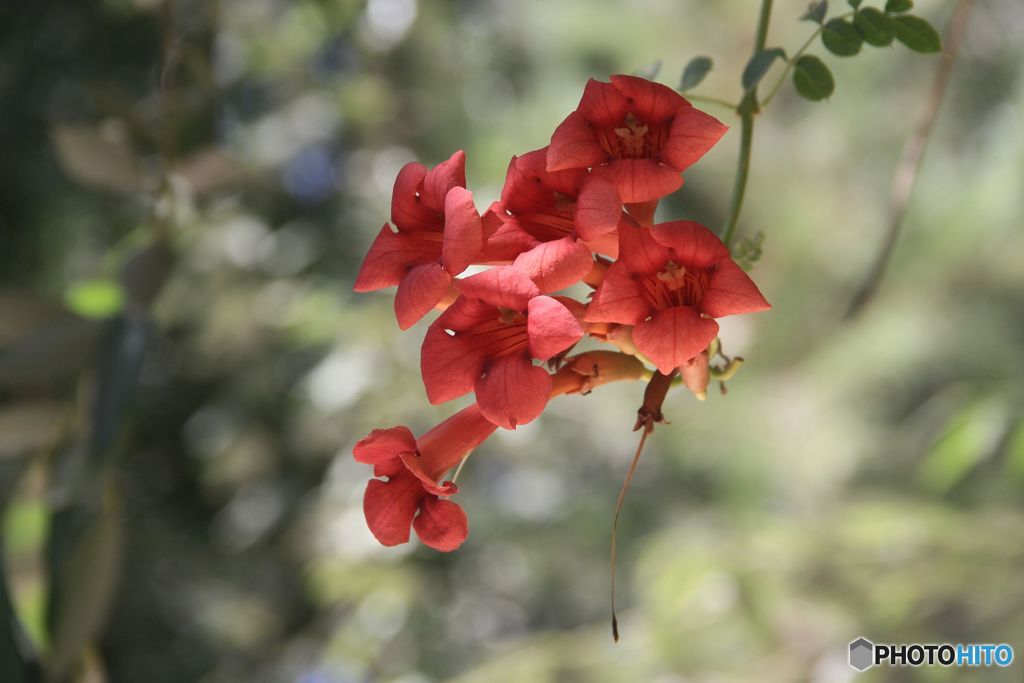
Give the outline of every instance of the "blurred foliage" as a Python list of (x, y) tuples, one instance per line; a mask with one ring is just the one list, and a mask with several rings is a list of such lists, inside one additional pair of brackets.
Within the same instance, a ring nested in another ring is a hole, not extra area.
[[(889, 275), (871, 311), (848, 326), (839, 320), (882, 235), (889, 178), (936, 58), (878, 49), (831, 63), (838, 85), (826, 104), (811, 106), (786, 87), (760, 118), (743, 225), (744, 259), (775, 308), (769, 314), (722, 322), (725, 350), (748, 360), (725, 396), (699, 403), (681, 391), (671, 396), (626, 501), (619, 537), (623, 641), (613, 647), (608, 628), (608, 538), (615, 496), (635, 444), (631, 428), (641, 386), (605, 386), (590, 396), (561, 398), (534, 424), (495, 436), (474, 455), (459, 480), (471, 527), (470, 541), (455, 554), (378, 546), (365, 528), (360, 501), (369, 471), (351, 460), (351, 445), (373, 427), (405, 424), (421, 432), (454, 410), (427, 406), (418, 375), (419, 326), (399, 336), (387, 292), (356, 297), (350, 290), (356, 267), (387, 214), (393, 175), (412, 157), (431, 164), (464, 147), (479, 206), (496, 199), (510, 155), (541, 147), (578, 98), (587, 77), (656, 68), (671, 86), (695, 56), (707, 55), (684, 80), (701, 95), (736, 102), (756, 20), (751, 2), (414, 0), (58, 0), (19, 5), (0, 27), (0, 477), (5, 583), (0, 584), (0, 645), (0, 679), (181, 683), (401, 681), (847, 681), (846, 646), (850, 640), (1024, 642), (1024, 589), (1021, 584), (1024, 476), (1022, 261), (1024, 6), (1017, 0), (978, 3)], [(737, 143), (733, 132), (695, 168), (659, 215), (723, 223)], [(858, 681), (1020, 680), (1017, 664), (1008, 671), (873, 670)], [(801, 45), (808, 33), (801, 3), (777, 3), (770, 44)], [(921, 0), (914, 11), (941, 27), (953, 3)], [(759, 74), (772, 83), (784, 69), (780, 60)], [(732, 112), (710, 103), (707, 110), (732, 125)]]

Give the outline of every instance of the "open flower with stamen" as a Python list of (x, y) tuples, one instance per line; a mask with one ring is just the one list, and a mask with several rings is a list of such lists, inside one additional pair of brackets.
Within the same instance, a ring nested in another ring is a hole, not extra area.
[(715, 118), (695, 108), (684, 98), (668, 87), (635, 76), (613, 75), (609, 84), (591, 79), (587, 84), (577, 109), (560, 124), (551, 139), (547, 157), (547, 168), (551, 171), (591, 168), (593, 176), (613, 182), (625, 204), (641, 203), (656, 200), (677, 190), (683, 183), (681, 173), (704, 155), (724, 134), (727, 127)]
[(382, 545), (394, 546), (408, 541), (411, 527), (425, 544), (440, 551), (453, 551), (464, 541), (468, 534), (467, 518), (461, 506), (442, 498), (456, 493), (458, 489), (451, 481), (439, 483), (440, 478), (496, 430), (496, 426), (484, 417), (477, 405), (473, 404), (416, 438), (408, 428), (403, 426), (375, 430), (356, 444), (352, 452), (356, 461), (374, 465), (374, 476), (387, 479), (370, 479), (364, 494), (364, 513), (370, 530)]
[(411, 162), (403, 167), (396, 178), (392, 198), (391, 218), (395, 228), (386, 223), (376, 238), (364, 260), (354, 286), (356, 292), (365, 292), (398, 285), (394, 306), (400, 329), (407, 329), (443, 300), (451, 289), (453, 278), (461, 273), (480, 256), (483, 244), (483, 229), (470, 192), (465, 189), (465, 153), (459, 150), (446, 161), (428, 171), (421, 163)]
[(495, 260), (514, 260), (514, 265), (528, 274), (543, 292), (553, 292), (579, 282), (593, 267), (592, 251), (615, 257), (618, 251), (616, 229), (622, 217), (622, 203), (612, 183), (594, 177), (584, 169), (550, 172), (546, 168), (547, 147), (513, 158), (508, 169), (500, 203), (494, 212), (502, 224), (487, 240), (484, 254)]
[(714, 319), (730, 315), (767, 310), (770, 305), (747, 275), (731, 258), (726, 246), (706, 226), (690, 221), (673, 221), (646, 228), (619, 227), (620, 259), (610, 266), (585, 315), (585, 321), (633, 325), (632, 341), (638, 351), (651, 360), (663, 374), (669, 374), (706, 350), (720, 329)]
[(562, 301), (542, 294), (534, 282), (524, 273), (511, 266), (500, 266), (460, 280), (456, 283), (461, 295), (428, 329), (421, 349), (421, 370), (428, 398), (434, 405), (474, 391), (483, 416), (509, 430), (533, 420), (544, 410), (552, 388), (552, 380), (548, 371), (532, 362), (547, 360), (569, 349), (583, 336), (583, 330), (575, 315)]

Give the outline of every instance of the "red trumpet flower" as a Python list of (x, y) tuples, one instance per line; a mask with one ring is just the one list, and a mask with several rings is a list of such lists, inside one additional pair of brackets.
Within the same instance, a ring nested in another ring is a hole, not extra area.
[(421, 163), (411, 162), (402, 168), (394, 184), (391, 215), (395, 230), (386, 222), (365, 258), (354, 285), (354, 291), (363, 292), (398, 285), (394, 306), (400, 329), (407, 329), (438, 304), (450, 290), (453, 277), (463, 272), (480, 254), (483, 244), (483, 229), (470, 192), (465, 189), (465, 153), (459, 150), (451, 158), (428, 171)]
[(718, 324), (713, 319), (729, 315), (766, 310), (770, 305), (747, 275), (731, 258), (725, 245), (705, 226), (691, 221), (673, 221), (646, 228), (620, 227), (620, 259), (610, 266), (585, 315), (587, 322), (609, 322), (633, 325), (632, 340), (636, 348), (653, 362), (662, 374), (668, 374), (705, 350), (718, 333)]
[(455, 550), (468, 536), (468, 523), (464, 511), (455, 503), (440, 498), (458, 492), (455, 484), (449, 481), (439, 484), (438, 479), (495, 431), (496, 426), (483, 417), (478, 407), (473, 403), (416, 439), (408, 428), (403, 426), (375, 430), (357, 443), (353, 450), (354, 458), (360, 462), (374, 465), (374, 475), (388, 480), (370, 479), (364, 494), (364, 513), (371, 532), (386, 547), (408, 542), (411, 526), (426, 545), (444, 552)]
[(568, 349), (582, 337), (583, 331), (576, 317), (562, 300), (542, 295), (536, 285), (527, 275), (511, 266), (502, 266), (459, 280), (457, 286), (462, 295), (428, 328), (421, 351), (421, 370), (428, 398), (434, 405), (474, 391), (483, 416), (507, 430), (534, 420), (543, 410), (552, 390), (552, 378), (545, 369), (533, 364), (532, 359), (546, 360)]
[(492, 261), (514, 260), (514, 265), (529, 275), (543, 292), (553, 292), (579, 282), (593, 267), (592, 252), (600, 252), (615, 257), (618, 251), (616, 228), (622, 215), (621, 200), (612, 184), (591, 176), (584, 168), (550, 173), (546, 168), (547, 147), (513, 158), (508, 169), (500, 203), (495, 212), (502, 225), (488, 238), (485, 253)]
[(547, 169), (552, 172), (593, 167), (592, 175), (613, 182), (625, 204), (655, 201), (677, 190), (684, 183), (680, 174), (708, 151), (728, 128), (713, 117), (695, 108), (684, 98), (666, 86), (633, 76), (616, 75), (607, 83), (591, 79), (587, 84), (577, 109), (560, 124), (551, 139), (547, 159)]

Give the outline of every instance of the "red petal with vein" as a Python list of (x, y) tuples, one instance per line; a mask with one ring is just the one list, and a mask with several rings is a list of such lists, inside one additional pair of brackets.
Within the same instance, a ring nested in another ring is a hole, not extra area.
[(612, 322), (624, 324), (637, 324), (649, 315), (650, 307), (639, 286), (627, 270), (626, 266), (620, 261), (610, 266), (602, 283), (596, 291), (586, 313), (585, 320), (589, 322)]
[(616, 230), (622, 214), (621, 200), (614, 184), (589, 175), (580, 188), (575, 211), (575, 223), (576, 231), (581, 238), (587, 241), (591, 241)]
[(729, 128), (715, 118), (693, 107), (687, 107), (679, 111), (673, 121), (667, 141), (662, 145), (661, 156), (664, 161), (680, 171), (684, 170), (693, 164), (715, 145)]
[(547, 172), (547, 147), (513, 158), (509, 166), (502, 192), (502, 206), (514, 213), (545, 211), (555, 208), (555, 192), (570, 197), (574, 197), (587, 174), (583, 168), (553, 172)]
[(657, 162), (653, 159), (617, 159), (606, 165), (598, 166), (593, 169), (593, 175), (613, 183), (624, 203), (637, 203), (650, 201), (664, 197), (679, 189), (684, 184), (679, 170)]
[(713, 320), (700, 317), (694, 309), (687, 307), (673, 307), (655, 312), (651, 319), (638, 324), (633, 328), (632, 339), (637, 349), (652, 361), (663, 374), (668, 374), (706, 349), (717, 334), (719, 328), (717, 323)]
[(479, 325), (494, 320), (497, 315), (494, 306), (478, 299), (459, 296), (439, 317), (432, 326), (459, 332), (470, 332)]
[(480, 256), (483, 246), (483, 230), (480, 217), (476, 210), (471, 192), (461, 187), (453, 187), (445, 198), (445, 222), (442, 252), (442, 262), (446, 270), (453, 276), (460, 274)]
[(671, 256), (669, 249), (655, 240), (649, 228), (636, 228), (628, 225), (624, 225), (619, 228), (620, 261), (631, 273), (649, 275), (662, 270)]
[(375, 239), (362, 263), (353, 288), (357, 292), (367, 292), (398, 285), (410, 264), (433, 259), (421, 248), (422, 242), (394, 232), (389, 224), (385, 224)]
[(459, 505), (450, 501), (439, 499), (435, 496), (427, 496), (420, 508), (420, 513), (413, 522), (413, 527), (423, 543), (430, 547), (443, 552), (453, 551), (459, 547), (468, 536), (468, 521), (465, 513)]
[(520, 311), (524, 311), (529, 300), (541, 292), (527, 274), (510, 266), (500, 266), (457, 281), (456, 285), (461, 293), (467, 296), (479, 299), (497, 307)]
[(513, 354), (495, 359), (486, 369), (486, 374), (476, 381), (476, 395), (478, 404), (485, 417), (496, 425), (508, 429), (515, 429), (517, 425), (528, 423), (541, 414), (549, 398), (552, 386), (551, 376), (542, 368), (533, 365), (525, 355)]
[(436, 495), (452, 495), (458, 492), (458, 488), (454, 483), (449, 481), (440, 486), (435, 479), (424, 468), (428, 466), (424, 459), (415, 453), (403, 452), (400, 457), (401, 462), (409, 473), (413, 474), (420, 482), (426, 492)]
[(413, 518), (421, 501), (426, 495), (418, 479), (410, 473), (402, 472), (385, 482), (377, 479), (370, 480), (364, 493), (363, 508), (368, 527), (380, 543), (386, 546), (394, 546), (408, 541)]
[(483, 259), (488, 262), (500, 262), (504, 261), (511, 262), (520, 254), (532, 248), (540, 242), (520, 227), (518, 221), (514, 218), (502, 215), (502, 217), (496, 219), (501, 225), (488, 237), (484, 250)]
[(465, 170), (465, 153), (460, 149), (448, 159), (427, 172), (423, 180), (423, 188), (421, 192), (421, 198), (427, 207), (439, 213), (444, 213), (445, 207), (445, 199), (449, 191), (455, 187), (465, 187), (466, 183)]
[(529, 302), (527, 320), (528, 348), (531, 356), (539, 360), (546, 360), (567, 349), (582, 338), (583, 330), (573, 313), (560, 302), (548, 296), (537, 296)]
[(729, 251), (718, 237), (702, 224), (692, 221), (673, 221), (656, 225), (651, 228), (651, 235), (656, 241), (669, 249), (679, 265), (683, 265), (688, 268), (708, 268), (730, 257)]
[(526, 274), (535, 282), (541, 293), (548, 293), (563, 289), (579, 282), (593, 268), (593, 259), (590, 249), (574, 237), (568, 236), (561, 239), (541, 243), (516, 258), (513, 266)]
[(582, 114), (578, 111), (570, 114), (556, 129), (551, 139), (547, 155), (547, 169), (552, 172), (577, 168), (586, 168), (595, 166), (607, 160), (608, 156)]
[(398, 458), (402, 452), (415, 452), (417, 448), (416, 440), (412, 432), (406, 426), (397, 426), (392, 428), (382, 429), (375, 429), (368, 435), (357, 442), (353, 449), (354, 459), (359, 462), (369, 464), (377, 464), (389, 462)]
[(452, 281), (451, 276), (436, 262), (415, 266), (406, 273), (399, 284), (394, 303), (395, 312), (400, 328), (404, 330), (409, 328), (437, 305), (448, 291)]
[(715, 318), (738, 314), (767, 310), (771, 307), (754, 283), (744, 271), (730, 259), (722, 261), (715, 272), (711, 275), (708, 286), (699, 305), (703, 312)]
[(458, 397), (473, 391), (477, 378), (482, 374), (484, 358), (475, 350), (471, 337), (449, 336), (443, 326), (439, 326), (440, 318), (428, 328), (421, 350), (421, 372), (428, 399), (431, 404), (438, 404)]
[(619, 257), (619, 237), (617, 231), (612, 231), (593, 240), (588, 240), (585, 242), (592, 252), (605, 255), (615, 259)]
[(690, 108), (689, 102), (673, 90), (663, 85), (636, 76), (620, 75), (612, 75), (610, 80), (615, 88), (625, 97), (633, 100), (629, 105), (629, 110), (633, 112), (638, 119), (647, 124), (662, 124), (667, 122), (682, 109)]
[(625, 96), (612, 84), (590, 79), (586, 85), (577, 110), (586, 120), (600, 127), (612, 127), (621, 125), (630, 108)]
[(435, 229), (440, 228), (440, 216), (438, 211), (433, 211), (424, 205), (419, 194), (420, 185), (427, 173), (426, 167), (417, 162), (410, 162), (403, 166), (397, 176), (394, 184), (391, 205), (391, 221), (402, 230)]

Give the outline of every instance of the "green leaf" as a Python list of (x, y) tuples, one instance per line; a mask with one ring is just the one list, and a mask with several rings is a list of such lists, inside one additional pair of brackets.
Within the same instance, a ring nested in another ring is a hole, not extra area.
[(822, 31), (821, 38), (824, 45), (829, 51), (838, 56), (852, 56), (857, 54), (860, 50), (864, 39), (859, 31), (855, 28), (853, 24), (845, 20), (836, 18), (826, 23)]
[(820, 2), (812, 3), (807, 10), (799, 19), (803, 21), (812, 21), (819, 24), (822, 24), (827, 13), (828, 9), (828, 4), (827, 0), (820, 0)]
[(919, 475), (922, 483), (930, 490), (941, 493), (948, 492), (960, 483), (987, 458), (991, 456), (1005, 430), (1006, 422), (1004, 407), (996, 401), (990, 399), (977, 402), (968, 406), (949, 420), (942, 434), (921, 463)]
[(750, 90), (756, 87), (763, 78), (774, 63), (776, 59), (786, 59), (785, 51), (780, 48), (769, 48), (758, 53), (751, 58), (744, 69), (741, 80), (743, 86), (745, 90)]
[(862, 4), (862, 0), (847, 0), (848, 4), (855, 10), (859, 9), (860, 5)]
[(685, 91), (697, 86), (703, 81), (713, 66), (713, 61), (710, 57), (704, 56), (699, 56), (692, 59), (686, 66), (683, 72), (678, 90)]
[(0, 679), (6, 683), (27, 683), (38, 679), (38, 673), (26, 650), (26, 638), (15, 610), (14, 603), (8, 589), (6, 571), (0, 570), (0, 614), (3, 618), (0, 622)]
[(887, 0), (885, 7), (885, 13), (896, 14), (906, 12), (913, 8), (913, 0)]
[(916, 16), (902, 15), (893, 18), (895, 38), (912, 50), (921, 53), (935, 53), (941, 51), (941, 40), (936, 30), (925, 20)]
[(116, 281), (108, 280), (91, 280), (73, 284), (65, 294), (65, 301), (69, 309), (80, 316), (87, 318), (107, 318), (113, 316), (121, 310), (124, 297), (120, 286)]
[(828, 98), (834, 91), (834, 80), (830, 71), (819, 58), (809, 55), (805, 55), (796, 62), (793, 74), (793, 82), (799, 94), (810, 101), (818, 101)]
[(854, 17), (854, 25), (863, 37), (864, 41), (873, 46), (882, 47), (890, 45), (895, 37), (895, 29), (892, 18), (874, 8), (869, 7), (857, 12)]
[(662, 60), (657, 60), (635, 70), (632, 75), (651, 80), (655, 79), (660, 71), (662, 66)]

